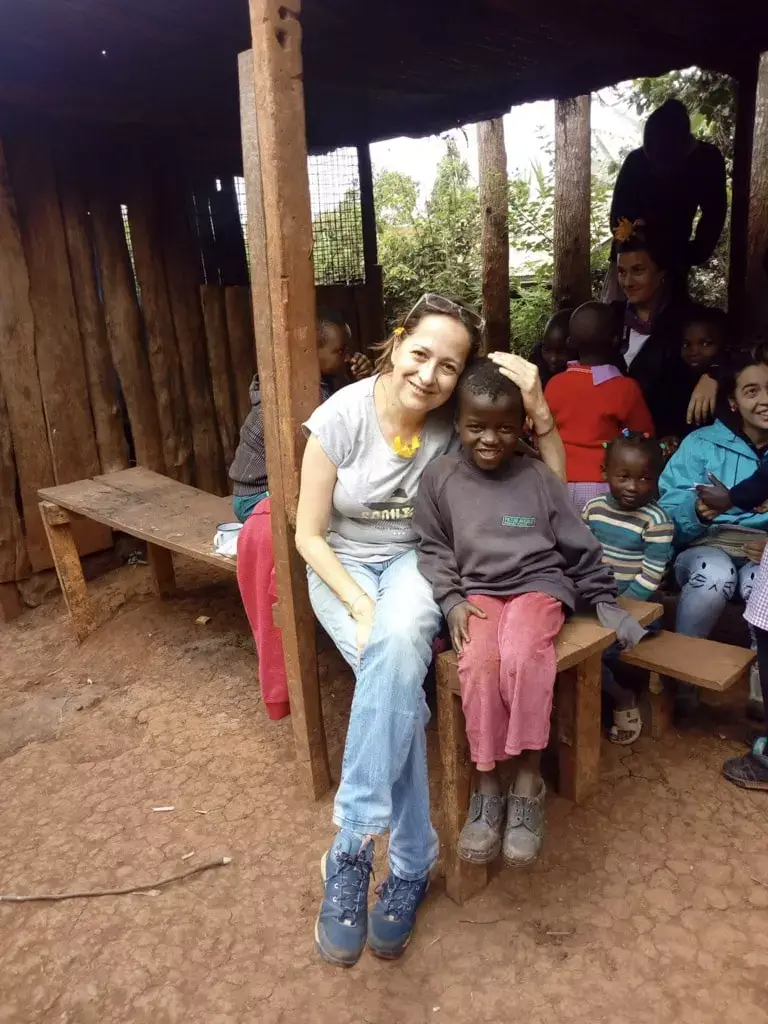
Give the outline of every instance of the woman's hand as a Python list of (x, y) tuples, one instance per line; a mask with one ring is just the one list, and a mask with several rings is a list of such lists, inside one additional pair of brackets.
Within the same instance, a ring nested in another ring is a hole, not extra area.
[(448, 626), (453, 647), (457, 654), (462, 654), (464, 644), (470, 642), (469, 629), (469, 620), (473, 615), (483, 619), (487, 618), (486, 614), (480, 608), (468, 601), (463, 601), (451, 609), (447, 617)]
[(358, 650), (358, 659), (362, 658), (363, 653), (368, 643), (373, 625), (375, 609), (375, 603), (368, 594), (363, 593), (350, 604), (350, 614), (356, 625), (356, 639)]
[(348, 364), (351, 375), (356, 382), (372, 375), (374, 371), (373, 363), (367, 355), (357, 352), (351, 356)]
[(535, 432), (540, 435), (547, 433), (554, 425), (554, 419), (544, 396), (538, 369), (534, 364), (513, 353), (499, 352), (491, 352), (488, 358), (497, 366), (501, 373), (519, 387), (522, 395), (525, 412), (532, 422)]
[(696, 491), (700, 500), (706, 505), (708, 509), (716, 511), (718, 514), (727, 512), (732, 506), (729, 492), (725, 485), (711, 473), (707, 473), (710, 484), (700, 484), (696, 485)]
[(765, 548), (768, 543), (768, 536), (765, 539), (749, 541), (744, 544), (744, 552), (746, 557), (751, 561), (759, 564), (761, 562)]
[(686, 419), (688, 424), (703, 425), (714, 418), (717, 390), (717, 382), (707, 374), (702, 374), (691, 396)]

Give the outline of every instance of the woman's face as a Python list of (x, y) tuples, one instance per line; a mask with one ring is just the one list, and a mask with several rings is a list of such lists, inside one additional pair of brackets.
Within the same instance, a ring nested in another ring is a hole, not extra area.
[(732, 412), (738, 412), (741, 417), (744, 429), (748, 433), (768, 433), (768, 364), (760, 364), (748, 367), (737, 376), (735, 390), (729, 401)]
[(629, 303), (642, 305), (651, 301), (660, 289), (664, 280), (664, 274), (654, 262), (647, 251), (642, 250), (637, 252), (621, 253), (618, 257), (618, 277), (619, 283)]
[(452, 317), (437, 314), (424, 316), (410, 335), (405, 335), (396, 340), (392, 353), (392, 390), (403, 407), (412, 412), (424, 414), (443, 405), (451, 396), (470, 353), (471, 339), (467, 328)]

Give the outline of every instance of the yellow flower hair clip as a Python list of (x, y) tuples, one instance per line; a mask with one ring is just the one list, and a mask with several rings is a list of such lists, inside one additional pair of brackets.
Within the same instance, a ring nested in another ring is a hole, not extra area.
[(635, 234), (635, 223), (624, 217), (619, 220), (613, 236), (614, 240), (619, 243), (623, 243), (629, 240)]
[(413, 436), (410, 443), (405, 443), (399, 435), (395, 437), (392, 446), (396, 454), (404, 458), (413, 458), (421, 446), (421, 442), (418, 435)]
[(402, 326), (398, 326), (393, 333), (393, 338), (398, 338), (402, 337), (405, 333), (405, 328)]

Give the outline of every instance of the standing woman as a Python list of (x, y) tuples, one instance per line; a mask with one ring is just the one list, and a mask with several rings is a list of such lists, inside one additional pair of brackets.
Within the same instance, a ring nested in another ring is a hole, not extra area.
[[(480, 349), (483, 322), (473, 310), (442, 295), (425, 294), (381, 351), (376, 376), (344, 388), (313, 413), (306, 425), (309, 436), (303, 462), (296, 532), (296, 547), (308, 565), (310, 597), (317, 617), (355, 673), (356, 683), (333, 819), (339, 829), (322, 863), (324, 898), (315, 927), (316, 946), (325, 959), (344, 966), (356, 963), (367, 940), (375, 954), (394, 959), (406, 949), (440, 846), (430, 821), (425, 729), (429, 716), (423, 688), (441, 618), (429, 584), (418, 572), (412, 514), (419, 482), (426, 465), (454, 445), (453, 411), (448, 405), (466, 361)], [(515, 356), (498, 355), (521, 385), (527, 410), (541, 439), (542, 456), (562, 477), (564, 469), (562, 449), (534, 367)], [(368, 919), (367, 896), (373, 861), (373, 837), (389, 831), (389, 876), (377, 889), (379, 899)]]
[(628, 375), (637, 381), (648, 405), (659, 438), (680, 437), (686, 422), (702, 425), (713, 417), (717, 389), (716, 380), (704, 373), (692, 391), (687, 370), (681, 358), (684, 327), (693, 305), (686, 295), (674, 295), (670, 289), (665, 255), (641, 223), (620, 222), (616, 232), (618, 282), (626, 300), (615, 304), (623, 320), (622, 351)]

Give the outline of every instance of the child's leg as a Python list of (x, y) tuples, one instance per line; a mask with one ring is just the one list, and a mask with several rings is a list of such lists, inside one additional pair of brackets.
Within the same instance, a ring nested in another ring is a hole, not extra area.
[(470, 621), (470, 640), (457, 659), (464, 712), (471, 757), (476, 769), (468, 816), (459, 838), (458, 853), (461, 858), (476, 863), (488, 863), (497, 857), (500, 851), (504, 820), (504, 799), (495, 761), (504, 757), (504, 739), (507, 713), (499, 693), (499, 670), (498, 625), (504, 605), (503, 600), (474, 594), (470, 600), (484, 611), (487, 619), (472, 617)]
[(503, 842), (504, 861), (511, 866), (529, 864), (538, 857), (544, 837), (544, 805), (546, 790), (540, 772), (541, 752), (548, 744), (552, 702), (557, 665), (554, 644), (564, 620), (562, 604), (551, 596), (540, 593), (530, 593), (507, 599), (499, 631), (500, 659), (500, 681), (502, 698), (509, 709), (509, 721), (504, 749), (509, 756), (519, 755), (516, 778), (509, 791), (507, 824)]
[(603, 691), (611, 702), (613, 709), (613, 725), (609, 733), (609, 738), (612, 742), (623, 745), (634, 743), (639, 736), (642, 729), (642, 720), (637, 705), (637, 698), (633, 690), (623, 686), (618, 682), (613, 672), (619, 661), (620, 649), (618, 643), (614, 643), (603, 653), (601, 682)]

